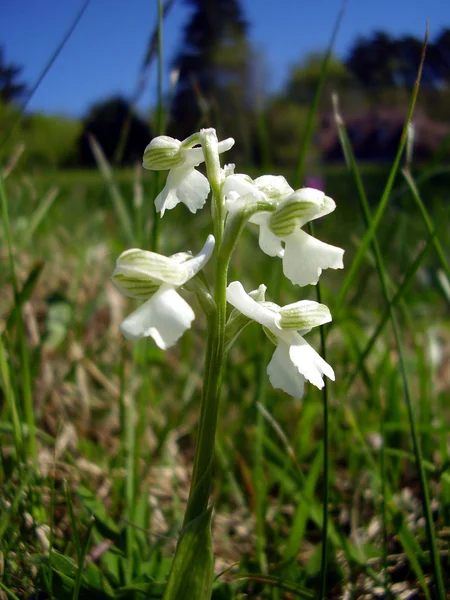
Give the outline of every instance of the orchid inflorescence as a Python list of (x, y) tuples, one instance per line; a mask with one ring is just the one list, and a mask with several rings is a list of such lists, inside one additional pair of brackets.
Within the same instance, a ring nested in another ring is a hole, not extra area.
[[(162, 214), (183, 202), (193, 214), (203, 207), (211, 190), (215, 205), (212, 212), (215, 237), (210, 234), (198, 256), (182, 253), (169, 257), (139, 249), (127, 250), (120, 255), (112, 277), (115, 284), (126, 296), (146, 301), (121, 323), (121, 332), (132, 341), (149, 335), (162, 350), (172, 347), (195, 319), (193, 310), (177, 291), (189, 282), (189, 290), (204, 293), (198, 274), (213, 254), (226, 272), (231, 253), (244, 224), (248, 222), (259, 226), (259, 246), (264, 253), (282, 259), (283, 272), (292, 283), (301, 286), (317, 283), (323, 270), (343, 268), (343, 250), (320, 241), (302, 230), (307, 223), (335, 211), (335, 202), (321, 191), (312, 188), (292, 189), (284, 177), (265, 175), (253, 180), (247, 175), (234, 173), (234, 165), (220, 166), (219, 155), (232, 147), (235, 141), (231, 138), (218, 142), (215, 129), (204, 129), (181, 142), (168, 136), (154, 138), (144, 151), (143, 166), (147, 169), (169, 171), (165, 187), (155, 200), (156, 211)], [(322, 389), (324, 374), (334, 381), (334, 370), (302, 337), (313, 328), (331, 321), (331, 313), (325, 305), (305, 299), (282, 307), (265, 300), (266, 287), (262, 285), (253, 292), (247, 293), (239, 281), (227, 284), (226, 299), (234, 308), (228, 320), (230, 330), (238, 314), (262, 325), (264, 331), (276, 348), (267, 370), (272, 385), (298, 398), (302, 397), (306, 380)], [(195, 168), (206, 161), (207, 177)]]

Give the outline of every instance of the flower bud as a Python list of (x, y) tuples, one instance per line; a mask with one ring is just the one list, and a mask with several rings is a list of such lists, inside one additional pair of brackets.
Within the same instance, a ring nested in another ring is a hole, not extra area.
[(279, 313), (280, 319), (279, 324), (282, 329), (303, 330), (309, 330), (315, 327), (319, 326), (332, 320), (330, 312), (327, 306), (313, 301), (306, 300), (297, 302), (280, 308)]
[(305, 224), (310, 221), (330, 213), (335, 209), (335, 202), (321, 191), (310, 188), (304, 188), (295, 192), (280, 202), (280, 203), (270, 218), (269, 225), (270, 230), (277, 236), (281, 238), (291, 235), (297, 227), (301, 228)]
[(168, 136), (158, 136), (149, 143), (144, 152), (143, 161), (144, 168), (152, 170), (170, 170), (183, 162), (183, 157), (180, 151), (181, 142), (180, 141)]

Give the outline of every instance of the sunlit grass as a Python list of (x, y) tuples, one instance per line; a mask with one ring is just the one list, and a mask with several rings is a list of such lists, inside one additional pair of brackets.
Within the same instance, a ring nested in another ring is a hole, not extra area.
[[(44, 539), (52, 541), (53, 595), (61, 598), (65, 574), (80, 586), (80, 598), (94, 588), (106, 595), (121, 586), (124, 595), (152, 589), (157, 597), (167, 573), (185, 502), (195, 436), (204, 326), (201, 318), (179, 347), (165, 356), (149, 343), (133, 350), (121, 340), (116, 326), (127, 308), (107, 282), (116, 256), (125, 246), (119, 217), (112, 211), (102, 179), (91, 174), (94, 196), (79, 173), (77, 190), (70, 185), (60, 193), (23, 245), (22, 207), (31, 185), (11, 176), (4, 183), (11, 215), (10, 231), (18, 294), (25, 291), (24, 334), (14, 323), (14, 298), (11, 292), (6, 253), (2, 255), (2, 322), (9, 325), (2, 337), (1, 385), (5, 400), (1, 416), (4, 586), (12, 593), (22, 595), (37, 585), (37, 565), (46, 588), (52, 571), (45, 566)], [(432, 572), (417, 490), (415, 461), (409, 441), (407, 415), (399, 394), (398, 356), (389, 330), (381, 330), (361, 363), (360, 356), (386, 311), (371, 253), (362, 263), (328, 338), (328, 358), (337, 372), (337, 382), (330, 387), (330, 506), (327, 594), (332, 597), (348, 586), (363, 594), (402, 581), (405, 589), (428, 588)], [(217, 582), (216, 597), (234, 597), (245, 589), (251, 597), (282, 598), (287, 589), (299, 595), (316, 590), (320, 577), (320, 532), (322, 520), (322, 418), (319, 392), (310, 388), (302, 404), (267, 388), (263, 410), (257, 404), (264, 381), (266, 348), (258, 331), (250, 327), (230, 356), (221, 417), (214, 488), (216, 572), (226, 571)], [(442, 177), (434, 182), (433, 197), (427, 198), (427, 187), (419, 192), (427, 207), (427, 222), (400, 179), (391, 196), (396, 199), (384, 216), (389, 236), (380, 228), (379, 246), (393, 290), (403, 290), (397, 301), (395, 291), (390, 302), (401, 303), (409, 316), (400, 316), (407, 374), (412, 389), (413, 411), (423, 416), (416, 426), (427, 451), (423, 465), (430, 483), (430, 498), (439, 554), (445, 549), (445, 527), (449, 526), (448, 423), (448, 377), (444, 362), (430, 362), (430, 356), (447, 356), (449, 345), (448, 303), (435, 275), (446, 263), (444, 214), (448, 187)], [(345, 246), (349, 262), (365, 230), (355, 216), (358, 198), (351, 188), (351, 177), (342, 169), (329, 178), (329, 194), (338, 200), (335, 222), (320, 224), (331, 242)], [(255, 238), (250, 229), (232, 267), (234, 275), (250, 282), (276, 281), (273, 260), (254, 252)], [(24, 340), (31, 358), (31, 381), (36, 431), (38, 478), (29, 462), (29, 432), (21, 367), (20, 339)], [(170, 214), (177, 238), (165, 239), (163, 226), (161, 244), (168, 252), (192, 245), (205, 234), (203, 220)], [(322, 285), (324, 300), (332, 308), (343, 276), (337, 272)], [(121, 183), (122, 196), (133, 216), (133, 180)], [(397, 258), (406, 244), (411, 268), (399, 271)], [(281, 302), (293, 301), (296, 291), (286, 283), (280, 291)], [(48, 182), (32, 181), (38, 207)], [(44, 269), (29, 280), (35, 258), (45, 257)], [(89, 569), (81, 572), (76, 562), (87, 551)], [(150, 202), (151, 182), (144, 178), (144, 202)], [(69, 506), (73, 506), (78, 539), (71, 526)], [(86, 547), (91, 514), (97, 517)], [(66, 480), (72, 504), (67, 504)], [(403, 277), (408, 277), (408, 287), (402, 288)], [(341, 201), (339, 189), (347, 189)]]

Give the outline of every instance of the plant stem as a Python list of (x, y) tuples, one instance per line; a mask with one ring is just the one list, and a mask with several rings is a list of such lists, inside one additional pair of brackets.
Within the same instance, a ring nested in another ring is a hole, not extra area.
[(207, 128), (200, 133), (201, 143), (203, 148), (208, 178), (212, 192), (212, 212), (216, 244), (215, 253), (215, 280), (214, 291), (215, 309), (208, 313), (208, 336), (206, 354), (204, 380), (199, 429), (189, 499), (183, 523), (184, 527), (207, 509), (210, 493), (216, 430), (225, 352), (226, 296), (228, 266), (232, 248), (221, 253), (221, 244), (225, 222), (225, 210), (222, 189), (222, 176), (218, 151), (218, 144), (215, 131)]
[(208, 317), (208, 339), (200, 420), (189, 499), (184, 519), (184, 526), (197, 517), (206, 510), (208, 504), (210, 492), (212, 467), (222, 376), (223, 372), (226, 312), (226, 294), (228, 261), (217, 260), (216, 266), (215, 289), (215, 295), (216, 310)]

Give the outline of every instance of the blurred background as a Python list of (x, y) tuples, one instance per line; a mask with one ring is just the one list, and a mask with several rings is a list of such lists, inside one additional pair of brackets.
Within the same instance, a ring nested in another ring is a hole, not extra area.
[[(182, 139), (203, 125), (214, 125), (222, 136), (233, 136), (237, 143), (232, 160), (258, 165), (267, 164), (290, 167), (296, 164), (302, 133), (319, 80), (322, 61), (342, 4), (337, 0), (320, 0), (314, 3), (291, 0), (214, 0), (166, 0), (164, 7), (163, 56), (163, 85), (166, 133)], [(85, 135), (93, 132), (111, 161), (125, 166), (138, 161), (147, 142), (156, 133), (157, 77), (157, 3), (147, 0), (91, 0), (72, 34), (26, 108), (26, 116), (0, 149), (0, 161), (10, 156), (19, 141), (27, 147), (20, 166), (29, 170), (91, 167), (96, 165)], [(331, 93), (336, 91), (357, 159), (374, 162), (390, 162), (395, 154), (417, 70), (427, 21), (430, 28), (430, 38), (415, 121), (416, 128), (415, 155), (418, 160), (427, 160), (450, 132), (450, 10), (445, 0), (379, 0), (375, 2), (349, 2), (336, 41), (309, 154), (309, 165), (314, 173), (318, 164), (343, 161), (332, 112)], [(84, 3), (20, 0), (3, 4), (0, 28), (0, 138), (8, 134), (8, 127)]]

